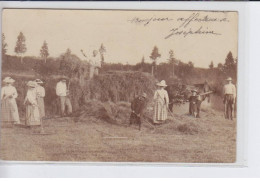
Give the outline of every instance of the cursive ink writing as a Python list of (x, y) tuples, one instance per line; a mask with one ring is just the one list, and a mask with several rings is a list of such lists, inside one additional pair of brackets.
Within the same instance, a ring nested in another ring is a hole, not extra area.
[(134, 17), (133, 19), (127, 21), (131, 22), (129, 23), (140, 24), (146, 26), (152, 22), (165, 22), (172, 21), (174, 20), (168, 17), (162, 17), (164, 18), (160, 17), (161, 18), (152, 17), (143, 19), (138, 17)]
[(230, 21), (226, 18), (223, 18), (209, 17), (209, 15), (207, 15), (200, 17), (200, 13), (193, 13), (187, 18), (177, 18), (177, 21), (182, 22), (179, 27), (185, 27), (185, 28), (192, 22), (196, 22), (200, 23), (207, 22), (228, 22)]
[(221, 34), (214, 31), (215, 30), (209, 30), (207, 27), (206, 29), (201, 26), (201, 27), (195, 30), (194, 30), (191, 28), (188, 29), (190, 30), (186, 30), (181, 28), (174, 28), (170, 30), (171, 33), (164, 38), (167, 39), (173, 36), (174, 35), (186, 37), (190, 35), (214, 35), (218, 36), (216, 35), (221, 35)]

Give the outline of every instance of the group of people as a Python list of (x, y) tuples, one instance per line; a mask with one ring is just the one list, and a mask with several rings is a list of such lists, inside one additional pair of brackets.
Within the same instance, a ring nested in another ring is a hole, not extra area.
[[(25, 114), (25, 120), (24, 125), (29, 127), (32, 126), (40, 126), (45, 116), (45, 106), (44, 101), (45, 93), (45, 89), (42, 85), (44, 81), (37, 79), (32, 81), (28, 81), (26, 85), (28, 89), (23, 103), (26, 109)], [(18, 108), (16, 101), (17, 95), (18, 97), (17, 91), (13, 84), (16, 81), (10, 77), (5, 77), (3, 81), (4, 85), (1, 90), (1, 119), (3, 122), (18, 125), (22, 124), (21, 123), (19, 115)], [(60, 103), (60, 110), (61, 116), (72, 115), (72, 106), (70, 100), (68, 96), (69, 95), (69, 91), (66, 83), (67, 79), (66, 77), (62, 77), (56, 86), (56, 95), (58, 96)]]
[[(169, 100), (168, 92), (164, 89), (167, 87), (165, 80), (160, 81), (162, 82), (157, 83), (157, 89), (154, 94), (153, 101), (153, 124), (161, 124), (167, 120)], [(224, 85), (223, 92), (224, 95), (223, 102), (225, 106), (225, 119), (232, 119), (232, 110), (234, 111), (234, 107), (236, 98), (236, 87), (232, 82), (232, 78), (229, 77), (227, 80), (226, 78), (227, 84)], [(141, 124), (144, 116), (144, 112), (146, 108), (147, 104), (147, 96), (144, 92), (142, 95), (134, 99), (131, 103), (131, 109), (132, 111), (130, 117), (130, 125), (136, 122), (139, 126), (139, 131), (141, 128)], [(210, 97), (206, 94), (203, 99), (198, 90), (193, 89), (189, 98), (189, 114), (194, 116), (199, 119), (200, 115), (200, 108), (202, 101), (208, 98), (208, 102), (210, 102)], [(203, 88), (204, 92), (209, 92), (209, 86), (207, 82), (206, 82)], [(191, 110), (194, 109), (196, 110)]]

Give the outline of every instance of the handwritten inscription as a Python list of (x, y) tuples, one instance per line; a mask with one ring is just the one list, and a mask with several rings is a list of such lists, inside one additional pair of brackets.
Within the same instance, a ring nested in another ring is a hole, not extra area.
[(185, 38), (191, 36), (199, 35), (200, 36), (206, 36), (210, 35), (213, 36), (217, 36), (221, 35), (221, 33), (214, 29), (210, 29), (207, 24), (218, 23), (218, 24), (225, 23), (229, 23), (229, 19), (225, 16), (216, 16), (203, 13), (203, 15), (202, 16), (200, 12), (194, 12), (196, 13), (192, 13), (185, 17), (177, 17), (173, 18), (169, 17), (153, 17), (147, 18), (135, 17), (127, 21), (129, 22), (137, 25), (141, 25), (147, 27), (153, 23), (171, 23), (171, 28), (168, 34), (163, 38), (168, 39), (173, 36), (182, 36)]
[(158, 18), (154, 17), (148, 18), (144, 18), (134, 17), (133, 19), (129, 20), (128, 21), (132, 23), (139, 24), (146, 26), (152, 22), (166, 22), (173, 21), (173, 19), (168, 17), (164, 17), (164, 18), (162, 17)]

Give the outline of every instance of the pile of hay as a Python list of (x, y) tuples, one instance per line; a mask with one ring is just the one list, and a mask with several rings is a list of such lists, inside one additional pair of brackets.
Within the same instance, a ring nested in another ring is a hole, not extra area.
[(91, 100), (87, 102), (81, 108), (74, 113), (74, 116), (77, 117), (76, 121), (81, 122), (96, 121), (107, 122), (112, 124), (125, 125), (129, 123), (129, 118), (131, 111), (130, 107), (130, 103), (125, 102), (121, 102), (115, 103), (109, 101), (107, 102), (102, 102), (95, 100)]
[(95, 99), (99, 100), (103, 102), (109, 101), (116, 102), (123, 101), (130, 102), (137, 96), (145, 92), (148, 96), (148, 98), (152, 96), (156, 87), (155, 86), (156, 81), (154, 77), (150, 74), (136, 71), (115, 71), (101, 74), (93, 78), (92, 80), (88, 81), (84, 88), (85, 93), (87, 93), (89, 99)]

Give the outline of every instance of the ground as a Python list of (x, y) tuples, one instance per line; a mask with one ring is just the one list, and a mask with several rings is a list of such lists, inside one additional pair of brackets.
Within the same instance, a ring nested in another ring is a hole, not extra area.
[(127, 124), (121, 125), (117, 125), (98, 120), (91, 118), (87, 121), (83, 122), (76, 122), (75, 118), (56, 118), (45, 120), (43, 127), (47, 135), (41, 135), (33, 133), (39, 130), (31, 130), (23, 127), (1, 128), (1, 158), (5, 160), (24, 160), (29, 161), (33, 160), (42, 161), (82, 161), (97, 162), (101, 161), (108, 162), (179, 162), (202, 163), (230, 163), (235, 162), (236, 154), (236, 120), (224, 120), (223, 111), (203, 101), (202, 106), (201, 118), (197, 119), (187, 115), (188, 109), (188, 104), (174, 107), (173, 115), (171, 115), (165, 124), (160, 126), (154, 127), (146, 122), (143, 123), (141, 132), (137, 129), (137, 125), (129, 127)]

